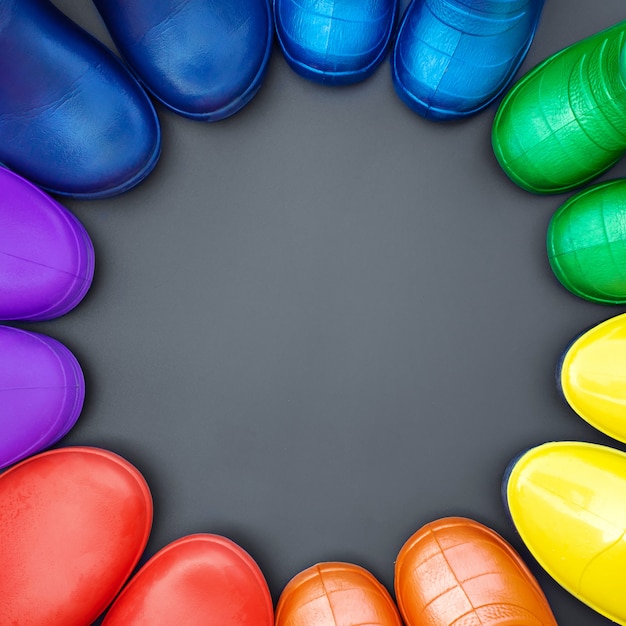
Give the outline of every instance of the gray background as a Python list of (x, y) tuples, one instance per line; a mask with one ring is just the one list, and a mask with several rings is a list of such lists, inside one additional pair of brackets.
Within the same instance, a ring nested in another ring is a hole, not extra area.
[[(424, 523), (446, 515), (470, 516), (496, 529), (522, 553), (543, 585), (560, 625), (600, 626), (609, 623), (570, 596), (539, 569), (517, 537), (500, 500), (500, 479), (509, 460), (523, 449), (548, 440), (579, 439), (625, 448), (589, 427), (559, 398), (554, 379), (555, 362), (572, 337), (591, 325), (623, 311), (578, 300), (558, 284), (547, 263), (543, 240), (550, 215), (567, 196), (533, 197), (511, 183), (497, 165), (489, 144), (494, 107), (460, 124), (426, 122), (403, 105), (393, 92), (388, 61), (366, 83), (344, 88), (328, 88), (303, 80), (290, 70), (275, 47), (266, 81), (257, 97), (240, 114), (217, 124), (192, 123), (159, 107), (163, 136), (163, 155), (153, 174), (135, 190), (103, 202), (62, 201), (85, 223), (97, 251), (97, 270), (92, 290), (77, 309), (60, 320), (29, 326), (66, 342), (84, 366), (88, 388), (85, 409), (75, 428), (59, 445), (99, 445), (125, 456), (143, 472), (154, 494), (155, 518), (146, 558), (172, 540), (194, 531), (225, 534), (248, 550), (264, 571), (275, 599), (292, 575), (321, 560), (348, 560), (368, 568), (391, 589), (394, 559), (403, 542)], [(522, 72), (557, 50), (626, 17), (623, 0), (548, 0), (539, 30)], [(110, 46), (110, 41), (93, 5), (85, 0), (57, 0), (58, 7)], [(622, 163), (609, 176), (626, 176)]]

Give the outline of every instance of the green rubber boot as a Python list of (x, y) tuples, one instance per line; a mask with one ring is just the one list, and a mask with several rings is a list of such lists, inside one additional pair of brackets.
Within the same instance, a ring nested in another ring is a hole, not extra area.
[(493, 148), (500, 165), (511, 179), (526, 190), (537, 193), (558, 193), (580, 186), (598, 176), (618, 161), (626, 151), (626, 20), (616, 25), (568, 47), (545, 60), (519, 80), (502, 101), (495, 118), (492, 135)]
[(593, 186), (577, 194), (564, 203), (554, 214), (548, 227), (547, 240), (548, 258), (553, 271), (561, 283), (574, 294), (594, 302), (608, 304), (626, 304), (626, 179), (619, 179)]

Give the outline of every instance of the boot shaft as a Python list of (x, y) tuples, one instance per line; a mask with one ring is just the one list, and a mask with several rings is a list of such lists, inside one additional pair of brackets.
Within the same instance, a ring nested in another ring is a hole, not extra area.
[(506, 32), (519, 26), (538, 21), (545, 0), (425, 0), (425, 4), (435, 17), (445, 24), (467, 34), (477, 36), (491, 36)]

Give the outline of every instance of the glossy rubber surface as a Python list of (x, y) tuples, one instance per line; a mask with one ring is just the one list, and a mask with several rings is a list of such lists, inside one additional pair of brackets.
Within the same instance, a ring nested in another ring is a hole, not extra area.
[(62, 438), (69, 431), (80, 415), (84, 403), (85, 383), (81, 367), (72, 353), (58, 341), (44, 335), (0, 325), (0, 468), (14, 463), (51, 445)]
[(398, 554), (395, 569), (395, 588), (398, 605), (406, 626), (457, 626), (461, 624), (469, 626), (499, 626), (505, 624), (520, 626), (556, 626), (556, 622), (546, 599), (538, 583), (522, 559), (504, 539), (488, 527), (467, 518), (452, 517), (440, 519), (425, 525), (407, 540)]
[(21, 463), (0, 476), (0, 568), (0, 623), (23, 626), (86, 626), (92, 623), (113, 599), (137, 563), (145, 547), (152, 523), (152, 502), (149, 490), (141, 474), (125, 460), (110, 452), (94, 448), (71, 447), (44, 453)]
[(274, 13), (278, 40), (287, 62), (299, 75), (317, 82), (334, 85), (354, 83), (365, 79), (373, 73), (385, 56), (395, 23), (398, 9), (398, 0), (368, 0), (364, 3), (351, 0), (274, 0)]
[(609, 181), (586, 189), (567, 200), (553, 215), (547, 231), (547, 253), (552, 270), (560, 282), (573, 293), (590, 301), (607, 304), (625, 304), (626, 298), (626, 179)]
[(52, 198), (35, 186), (11, 171), (0, 167), (0, 294), (0, 320), (48, 320), (63, 315), (73, 309), (83, 298), (91, 285), (94, 269), (94, 251), (89, 235), (76, 217)]
[(392, 77), (398, 95), (413, 110), (429, 119), (442, 120), (456, 119), (474, 114), (492, 102), (509, 84), (531, 45), (544, 4), (543, 0), (413, 0), (406, 11), (397, 36), (392, 58)]
[(577, 598), (608, 618), (620, 624), (626, 624), (626, 597), (623, 592), (623, 575), (626, 563), (626, 454), (608, 447), (578, 442), (555, 442), (542, 445), (523, 453), (509, 468), (503, 487), (506, 503), (513, 521), (521, 537), (535, 558), (554, 579)]
[(102, 626), (169, 626), (173, 624), (188, 626), (274, 626), (273, 606), (268, 586), (258, 566), (246, 551), (225, 537), (208, 534), (198, 534), (181, 538), (165, 547), (150, 559), (124, 589), (107, 614)]
[(563, 356), (558, 374), (559, 383), (564, 397), (575, 412), (586, 421), (599, 430), (621, 441), (626, 443), (626, 412), (623, 408), (626, 404), (626, 313), (600, 323), (577, 338), (569, 347)]
[(160, 144), (159, 124), (153, 106), (137, 82), (115, 57), (102, 45), (58, 11), (48, 0), (5, 0), (0, 5), (0, 162), (52, 193), (83, 198), (99, 198), (118, 194), (136, 185), (152, 170), (159, 156)]
[(388, 592), (370, 572), (354, 564), (338, 562), (327, 562), (317, 564), (301, 572), (291, 579), (280, 596), (276, 610), (276, 626), (358, 626), (362, 625), (375, 626), (402, 626), (398, 611)]
[(120, 52), (145, 87), (164, 104), (179, 114), (196, 119), (216, 121), (234, 114), (250, 101), (260, 88), (270, 57), (273, 29), (269, 0), (136, 0), (93, 0)]
[(504, 98), (498, 110), (493, 126), (492, 141), (495, 154), (506, 174), (521, 187), (536, 193), (557, 193), (577, 187), (597, 177), (619, 160), (626, 150), (626, 71), (624, 46), (626, 26), (625, 21), (570, 46), (550, 57), (525, 75)]

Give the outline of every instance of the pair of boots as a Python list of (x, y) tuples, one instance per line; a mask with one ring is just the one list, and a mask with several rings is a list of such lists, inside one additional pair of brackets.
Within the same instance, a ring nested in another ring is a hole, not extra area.
[(513, 548), (493, 530), (471, 519), (458, 517), (449, 517), (436, 520), (425, 525), (412, 535), (401, 548), (395, 561), (394, 585), (397, 607), (385, 588), (370, 572), (354, 564), (337, 562), (321, 563), (299, 573), (287, 584), (279, 599), (276, 611), (276, 626), (337, 626), (341, 625), (412, 626), (450, 626), (454, 625), (493, 626), (506, 623), (518, 626), (556, 626), (556, 622), (542, 590), (527, 566)]
[[(34, 185), (9, 170), (0, 169), (0, 321), (40, 321), (53, 319), (67, 313), (79, 304), (91, 286), (95, 262), (93, 245), (86, 230), (74, 215)], [(85, 392), (85, 381), (80, 365), (69, 349), (53, 338), (36, 333), (0, 325), (0, 469), (53, 444), (62, 438), (72, 427), (81, 413)]]
[(160, 154), (160, 129), (155, 109), (143, 88), (174, 111), (195, 119), (218, 120), (236, 112), (254, 96), (261, 84), (270, 53), (273, 28), (268, 0), (176, 0), (148, 1), (99, 0), (95, 2), (127, 66), (123, 65), (110, 51), (66, 17), (47, 0), (6, 0), (0, 4), (0, 162), (50, 192), (82, 198), (101, 198), (121, 193), (142, 181), (154, 167)]
[[(537, 193), (560, 193), (582, 186), (599, 176), (620, 160), (626, 151), (626, 20), (608, 29), (576, 43), (552, 56), (525, 75), (504, 98), (495, 117), (492, 138), (495, 155), (508, 176), (526, 190)], [(547, 231), (547, 250), (551, 268), (561, 283), (574, 294), (591, 301), (604, 304), (626, 304), (626, 180), (614, 180), (590, 187), (568, 199), (553, 215)]]
[(36, 455), (13, 467), (0, 476), (0, 567), (3, 573), (0, 579), (0, 623), (57, 626), (89, 626), (111, 605), (103, 622), (108, 626), (146, 626), (179, 624), (183, 626), (274, 626), (273, 606), (268, 586), (257, 564), (245, 550), (225, 537), (211, 534), (188, 535), (169, 544), (156, 554), (131, 578), (150, 536), (153, 518), (153, 503), (149, 486), (140, 471), (125, 459), (109, 451), (91, 447), (68, 447)]
[(533, 38), (545, 0), (413, 0), (405, 12), (396, 37), (394, 32), (399, 0), (370, 0), (364, 3), (341, 0), (275, 0), (274, 7), (277, 35), (286, 58), (295, 71), (311, 79), (330, 84), (345, 84), (364, 79), (371, 74), (384, 57), (389, 43), (393, 40), (392, 75), (397, 94), (410, 108), (430, 119), (451, 119), (465, 117), (483, 108), (499, 95), (512, 78), (524, 58)]

